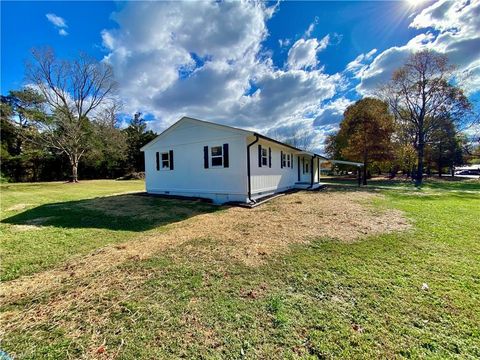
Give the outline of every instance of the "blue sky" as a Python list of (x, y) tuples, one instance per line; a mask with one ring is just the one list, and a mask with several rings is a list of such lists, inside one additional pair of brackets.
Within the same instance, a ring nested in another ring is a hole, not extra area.
[(471, 97), (477, 97), (480, 86), (480, 4), (478, 0), (468, 2), (422, 1), (349, 2), (345, 1), (264, 3), (260, 4), (233, 2), (132, 2), (1, 2), (1, 94), (24, 85), (24, 62), (30, 59), (30, 48), (41, 46), (52, 46), (59, 58), (70, 58), (83, 51), (112, 65), (120, 86), (119, 94), (126, 113), (141, 111), (150, 119), (150, 126), (158, 132), (183, 115), (251, 128), (281, 137), (300, 129), (313, 135), (319, 145), (328, 133), (336, 129), (344, 109), (353, 101), (373, 91), (378, 84), (388, 79), (409, 53), (425, 48), (432, 48), (448, 55), (459, 67), (459, 74), (469, 80), (462, 82)]

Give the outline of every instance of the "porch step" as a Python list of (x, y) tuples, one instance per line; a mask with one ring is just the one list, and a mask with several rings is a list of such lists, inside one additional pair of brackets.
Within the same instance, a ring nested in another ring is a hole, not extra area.
[(320, 183), (316, 183), (308, 190), (317, 190), (322, 188), (326, 186), (325, 184)]
[(314, 183), (312, 187), (310, 182), (296, 182), (294, 186), (295, 189), (300, 189), (315, 190), (325, 186), (324, 184), (320, 183)]

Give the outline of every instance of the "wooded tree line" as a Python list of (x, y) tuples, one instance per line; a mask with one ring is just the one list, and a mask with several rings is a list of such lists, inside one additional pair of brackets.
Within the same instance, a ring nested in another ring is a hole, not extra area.
[[(125, 129), (120, 129), (119, 118), (122, 108), (116, 95), (116, 85), (112, 70), (108, 65), (82, 54), (75, 59), (66, 61), (57, 59), (52, 49), (32, 50), (33, 61), (26, 66), (26, 79), (29, 86), (1, 97), (1, 180), (18, 181), (78, 180), (79, 171), (82, 178), (117, 178), (126, 174), (144, 171), (144, 158), (139, 149), (156, 136), (147, 126), (140, 113), (135, 114)], [(388, 172), (393, 176), (400, 172), (421, 183), (424, 174), (448, 172), (455, 166), (463, 164), (468, 158), (480, 157), (480, 149), (464, 133), (479, 121), (472, 109), (472, 105), (459, 86), (452, 81), (455, 68), (449, 64), (446, 57), (432, 51), (423, 51), (411, 55), (404, 65), (394, 73), (390, 82), (379, 89), (375, 97), (366, 97), (347, 108), (338, 132), (327, 138), (326, 153), (333, 159), (364, 162), (364, 182), (371, 172)], [(298, 132), (288, 141), (295, 146), (309, 149), (312, 137), (308, 133)]]
[(15, 181), (33, 181), (66, 180), (77, 182), (79, 170), (83, 178), (115, 178), (131, 173), (144, 171), (143, 155), (139, 149), (157, 135), (150, 131), (140, 113), (135, 114), (126, 129), (120, 129), (119, 118), (121, 106), (115, 94), (116, 85), (111, 68), (107, 65), (82, 54), (76, 59), (69, 61), (57, 59), (51, 49), (33, 50), (33, 62), (27, 65), (26, 72), (27, 81), (31, 86), (18, 90), (13, 90), (6, 96), (1, 96), (1, 172), (2, 180)]
[(376, 96), (363, 98), (347, 108), (338, 132), (329, 136), (326, 145), (326, 152), (332, 158), (363, 162), (363, 182), (373, 172), (389, 172), (392, 177), (400, 172), (413, 179), (420, 185), (425, 174), (429, 175), (435, 172), (440, 176), (446, 171), (452, 172), (455, 166), (464, 164), (467, 159), (479, 156), (479, 147), (475, 144), (479, 137), (471, 139), (467, 138), (465, 131), (478, 124), (478, 116), (474, 113), (472, 105), (459, 86), (452, 82), (454, 67), (449, 65), (446, 57), (432, 51), (423, 51), (411, 55), (402, 67), (395, 71), (390, 82), (380, 88)]

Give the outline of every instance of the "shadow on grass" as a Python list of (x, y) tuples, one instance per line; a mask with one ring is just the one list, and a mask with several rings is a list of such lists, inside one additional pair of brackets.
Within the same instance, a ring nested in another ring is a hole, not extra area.
[(45, 226), (52, 226), (62, 228), (97, 228), (113, 230), (134, 231), (138, 232), (180, 221), (198, 215), (218, 211), (221, 207), (198, 201), (159, 198), (134, 194), (125, 194), (74, 201), (61, 202), (41, 205), (2, 220), (2, 223), (40, 227)]

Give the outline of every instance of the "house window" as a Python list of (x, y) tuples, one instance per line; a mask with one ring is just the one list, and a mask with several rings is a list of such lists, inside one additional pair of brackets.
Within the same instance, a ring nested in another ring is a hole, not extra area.
[(291, 165), (291, 159), (290, 154), (287, 154), (287, 167), (289, 167), (290, 169)]
[(161, 153), (161, 169), (164, 170), (170, 170), (170, 157), (168, 152), (164, 152), (166, 153)]
[(211, 148), (211, 165), (212, 167), (217, 166), (223, 166), (223, 151), (222, 146), (215, 146)]
[(262, 164), (263, 166), (267, 166), (268, 162), (268, 159), (267, 148), (263, 148), (263, 146), (261, 150)]
[(305, 162), (305, 173), (308, 173), (309, 171), (309, 169), (308, 162)]
[(282, 153), (282, 167), (286, 167), (286, 154)]

